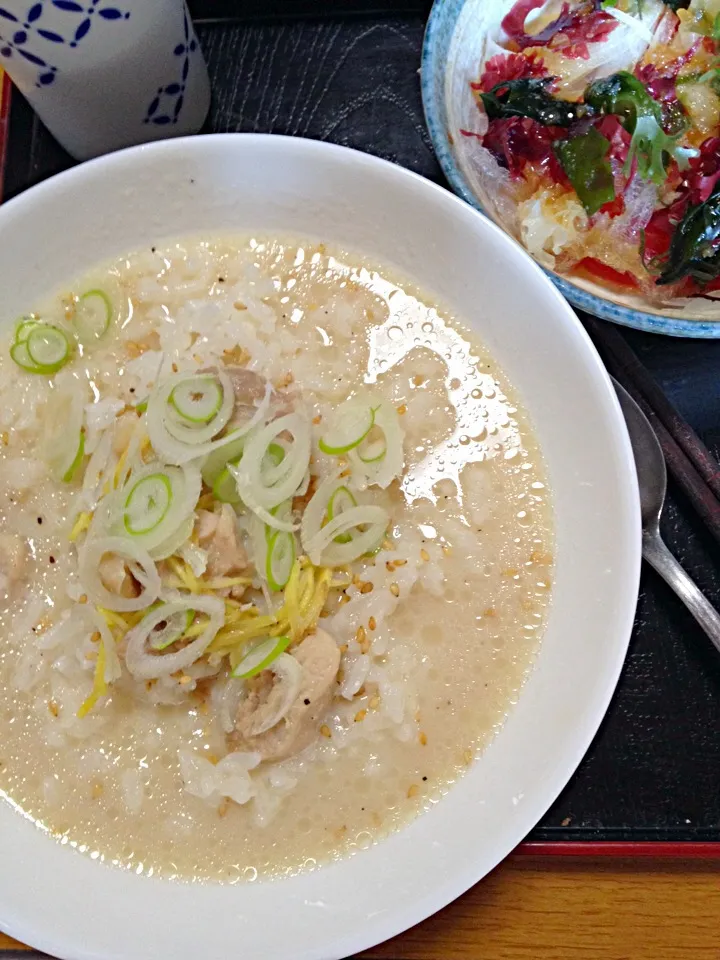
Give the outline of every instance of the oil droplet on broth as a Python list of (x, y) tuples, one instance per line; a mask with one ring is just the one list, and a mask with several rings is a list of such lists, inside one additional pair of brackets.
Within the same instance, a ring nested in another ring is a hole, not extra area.
[[(402, 482), (402, 491), (409, 504), (424, 497), (435, 503), (434, 486), (438, 480), (447, 477), (456, 485), (458, 501), (462, 502), (461, 474), (466, 465), (499, 455), (505, 446), (510, 449), (518, 445), (517, 426), (508, 415), (504, 396), (499, 397), (494, 377), (477, 369), (478, 351), (463, 334), (462, 329), (449, 324), (432, 308), (417, 297), (366, 268), (350, 268), (337, 259), (332, 259), (335, 268), (385, 301), (387, 308), (387, 319), (371, 329), (368, 337), (369, 353), (366, 383), (371, 384), (389, 373), (419, 346), (417, 338), (405, 338), (402, 327), (419, 326), (425, 336), (422, 345), (440, 361), (445, 369), (444, 386), (447, 402), (452, 411), (454, 428), (450, 436), (432, 445), (418, 462), (411, 465)], [(485, 442), (488, 432), (496, 438), (496, 443), (491, 445)], [(461, 456), (450, 455), (461, 448)]]

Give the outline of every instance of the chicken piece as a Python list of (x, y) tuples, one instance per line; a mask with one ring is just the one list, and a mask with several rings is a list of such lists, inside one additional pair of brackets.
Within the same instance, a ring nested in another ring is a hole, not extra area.
[[(256, 372), (239, 366), (227, 365), (221, 368), (231, 381), (235, 397), (235, 407), (227, 428), (228, 432), (243, 425), (252, 418), (265, 395), (267, 380)], [(218, 373), (218, 367), (210, 367), (199, 371), (203, 373)]]
[(100, 578), (106, 589), (121, 597), (128, 598), (134, 598), (140, 595), (140, 587), (137, 582), (127, 568), (124, 560), (117, 555), (105, 554), (101, 560), (99, 566)]
[(218, 513), (202, 510), (197, 511), (196, 532), (199, 546), (208, 552), (206, 573), (209, 578), (236, 576), (243, 573), (248, 567), (248, 558), (245, 550), (239, 541), (234, 510), (229, 504), (224, 504)]
[[(237, 426), (242, 426), (256, 414), (257, 407), (264, 398), (268, 381), (261, 375), (249, 369), (236, 366), (225, 366), (224, 371), (230, 379), (233, 387), (236, 403), (232, 418), (228, 426), (228, 431)], [(273, 418), (283, 416), (294, 411), (298, 400), (297, 392), (284, 389), (274, 389), (270, 401), (270, 413)]]
[(260, 402), (265, 396), (267, 381), (264, 377), (252, 370), (237, 366), (227, 365), (223, 371), (230, 379), (236, 399), (236, 404), (251, 406)]
[(302, 667), (302, 678), (299, 693), (285, 717), (263, 733), (252, 735), (251, 731), (262, 724), (263, 716), (269, 716), (275, 709), (273, 691), (275, 684), (271, 670), (264, 671), (248, 683), (248, 691), (237, 709), (234, 731), (228, 735), (228, 745), (231, 750), (258, 752), (264, 761), (280, 761), (298, 753), (307, 747), (317, 736), (321, 720), (331, 704), (340, 663), (340, 652), (334, 639), (324, 630), (318, 629), (290, 653)]
[(27, 548), (25, 542), (18, 536), (12, 533), (2, 532), (0, 536), (0, 595), (10, 595), (15, 587), (23, 578), (25, 573), (27, 560)]

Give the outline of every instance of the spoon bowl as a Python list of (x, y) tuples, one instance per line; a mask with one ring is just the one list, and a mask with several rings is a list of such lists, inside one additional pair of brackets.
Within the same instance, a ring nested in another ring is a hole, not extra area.
[(685, 604), (704, 630), (715, 647), (720, 653), (720, 616), (668, 549), (661, 537), (659, 525), (667, 489), (667, 471), (664, 457), (660, 443), (650, 423), (640, 407), (630, 395), (617, 381), (612, 380), (625, 418), (635, 459), (640, 494), (643, 546), (643, 557), (665, 580)]

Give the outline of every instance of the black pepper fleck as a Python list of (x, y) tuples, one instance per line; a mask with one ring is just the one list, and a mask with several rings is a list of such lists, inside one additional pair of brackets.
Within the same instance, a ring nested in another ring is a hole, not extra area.
[(151, 248), (151, 252), (154, 253), (156, 252), (156, 247), (154, 246), (152, 247)]
[(49, 562), (52, 564), (54, 564), (56, 562), (55, 557), (51, 555), (49, 558)]
[(218, 281), (219, 283), (223, 283), (225, 282), (225, 278), (223, 277), (218, 277)]
[(427, 776), (423, 776), (422, 779), (423, 781), (427, 781)]
[(304, 700), (304, 704), (306, 705), (310, 705), (311, 702), (310, 699), (306, 698)]
[(42, 517), (38, 517), (37, 520), (37, 522), (40, 526), (43, 522), (43, 521)]
[(135, 393), (135, 389), (134, 387), (130, 387), (129, 390), (130, 393)]

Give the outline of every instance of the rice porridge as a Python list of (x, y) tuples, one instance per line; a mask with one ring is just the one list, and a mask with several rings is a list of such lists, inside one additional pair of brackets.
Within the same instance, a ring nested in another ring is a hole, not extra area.
[(3, 334), (0, 357), (0, 795), (44, 831), (93, 858), (144, 874), (235, 882), (291, 873), (362, 850), (437, 802), (502, 726), (538, 650), (550, 598), (553, 548), (551, 505), (542, 457), (512, 387), (477, 338), (409, 285), (342, 251), (288, 239), (228, 237), (190, 240), (134, 253), (70, 283)]

